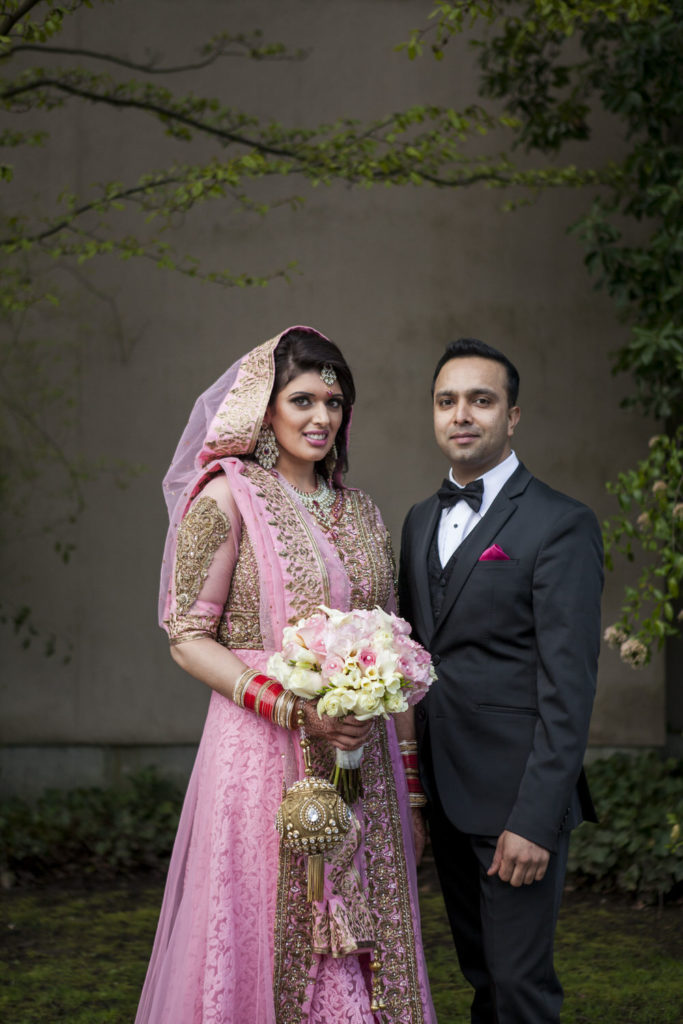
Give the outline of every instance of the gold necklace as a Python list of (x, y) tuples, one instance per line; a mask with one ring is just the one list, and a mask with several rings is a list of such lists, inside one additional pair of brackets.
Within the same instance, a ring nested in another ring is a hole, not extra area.
[(337, 492), (320, 476), (316, 475), (318, 486), (314, 492), (305, 492), (292, 485), (293, 489), (304, 506), (321, 524), (326, 529), (331, 529), (333, 524), (332, 513), (337, 497)]

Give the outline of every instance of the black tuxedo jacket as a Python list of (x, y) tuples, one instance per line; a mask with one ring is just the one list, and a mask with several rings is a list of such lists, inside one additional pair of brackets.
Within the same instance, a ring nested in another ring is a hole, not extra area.
[[(483, 518), (458, 549), (438, 622), (433, 618), (428, 579), (428, 551), (441, 515), (436, 495), (412, 507), (405, 520), (402, 538), (399, 581), (400, 613), (412, 624), (413, 634), (432, 654), (439, 677), (415, 711), (421, 756), (429, 749), (432, 771), (422, 779), (430, 799), (438, 798), (452, 823), (465, 833), (495, 836), (506, 828), (553, 851), (560, 832), (595, 816), (582, 768), (595, 689), (600, 635), (600, 603), (603, 577), (601, 533), (595, 515), (585, 506), (539, 482), (520, 464)], [(483, 552), (496, 542), (510, 558), (480, 561)]]

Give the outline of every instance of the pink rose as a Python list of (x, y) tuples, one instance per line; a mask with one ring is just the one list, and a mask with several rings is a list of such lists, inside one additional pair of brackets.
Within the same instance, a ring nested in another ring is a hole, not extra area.
[(344, 668), (344, 662), (342, 658), (334, 654), (330, 654), (325, 659), (322, 665), (322, 672), (326, 677), (343, 672)]
[(365, 668), (376, 665), (376, 655), (371, 649), (363, 649), (360, 653), (359, 658), (360, 664)]

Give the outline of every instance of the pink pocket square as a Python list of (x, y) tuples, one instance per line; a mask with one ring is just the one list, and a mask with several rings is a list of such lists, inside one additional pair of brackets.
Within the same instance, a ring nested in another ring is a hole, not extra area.
[(495, 544), (485, 550), (480, 557), (478, 561), (499, 560), (510, 560), (510, 556), (507, 555), (499, 545)]

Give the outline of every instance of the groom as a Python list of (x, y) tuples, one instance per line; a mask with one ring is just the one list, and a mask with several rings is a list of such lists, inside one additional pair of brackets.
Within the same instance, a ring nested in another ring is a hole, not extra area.
[(563, 991), (553, 967), (553, 940), (564, 880), (570, 832), (582, 819), (596, 820), (582, 768), (596, 681), (603, 551), (597, 519), (587, 507), (539, 482), (519, 461), (509, 445), (521, 413), (516, 404), (519, 376), (505, 355), (474, 338), (451, 342), (438, 364), (432, 385), (435, 440), (452, 467), (439, 492), (411, 508), (403, 528), (399, 590), (402, 614), (412, 623), (414, 636), (430, 650), (439, 678), (416, 710), (421, 775), (429, 803), (428, 814), (433, 850), (461, 968), (475, 990), (471, 1012), (472, 1024), (558, 1024)]

